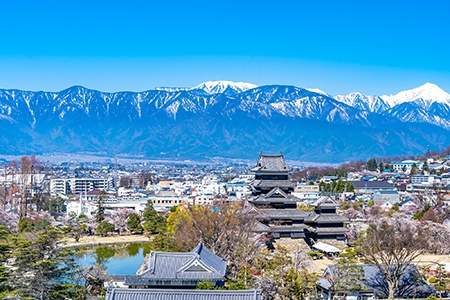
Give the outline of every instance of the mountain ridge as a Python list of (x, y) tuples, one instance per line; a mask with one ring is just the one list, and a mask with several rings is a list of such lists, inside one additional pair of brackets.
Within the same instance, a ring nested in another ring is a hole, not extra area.
[(412, 154), (445, 147), (450, 143), (450, 109), (446, 103), (427, 101), (425, 106), (417, 98), (389, 108), (377, 108), (372, 104), (364, 106), (365, 95), (357, 93), (358, 100), (353, 101), (289, 85), (265, 85), (261, 86), (223, 81), (218, 81), (192, 88), (175, 88), (155, 89), (138, 92), (104, 92), (79, 86), (74, 86), (58, 92), (28, 91), (0, 89), (0, 153), (29, 152), (74, 152), (91, 151), (138, 154), (155, 157), (163, 156), (178, 157), (250, 157), (262, 150), (283, 151), (294, 159), (325, 161), (339, 161), (364, 158), (377, 154)]

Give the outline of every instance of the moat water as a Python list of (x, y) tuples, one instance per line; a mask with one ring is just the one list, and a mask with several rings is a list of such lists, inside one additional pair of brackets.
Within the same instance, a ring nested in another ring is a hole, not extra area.
[(145, 255), (149, 253), (150, 249), (147, 244), (133, 243), (134, 244), (118, 245), (105, 245), (93, 247), (81, 248), (78, 255), (77, 253), (76, 260), (77, 264), (82, 267), (86, 267), (98, 264), (102, 265), (109, 275), (134, 275), (144, 261)]

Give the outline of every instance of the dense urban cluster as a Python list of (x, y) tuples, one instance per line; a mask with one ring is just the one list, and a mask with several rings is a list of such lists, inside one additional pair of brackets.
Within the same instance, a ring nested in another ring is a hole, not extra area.
[[(409, 159), (372, 158), (365, 162), (354, 162), (332, 167), (305, 167), (295, 162), (286, 161), (282, 154), (260, 154), (256, 163), (245, 161), (121, 161), (87, 162), (71, 161), (54, 163), (33, 157), (1, 161), (0, 173), (0, 295), (5, 299), (85, 299), (89, 297), (105, 297), (109, 299), (167, 299), (175, 293), (184, 293), (188, 299), (327, 299), (353, 297), (360, 299), (381, 298), (419, 298), (448, 296), (450, 265), (450, 157), (448, 151)], [(78, 266), (74, 257), (80, 246), (126, 242), (145, 242), (149, 252), (136, 274), (124, 276), (108, 274), (101, 262), (87, 268)]]

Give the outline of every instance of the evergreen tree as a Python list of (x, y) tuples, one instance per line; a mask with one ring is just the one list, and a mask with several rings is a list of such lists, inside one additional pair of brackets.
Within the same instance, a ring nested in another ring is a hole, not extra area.
[(0, 296), (1, 298), (3, 293), (9, 290), (9, 278), (10, 274), (8, 270), (5, 265), (5, 263), (10, 256), (10, 249), (11, 251), (9, 240), (10, 232), (6, 226), (0, 224)]
[(376, 171), (378, 166), (377, 167), (377, 163), (376, 159), (372, 158), (367, 161), (367, 169), (370, 171)]
[(141, 224), (141, 220), (138, 214), (134, 213), (132, 213), (128, 216), (127, 223), (127, 228), (130, 232), (135, 233), (141, 233), (143, 232), (143, 228)]
[(228, 278), (225, 284), (227, 288), (227, 289), (234, 290), (238, 290), (247, 289), (251, 288), (254, 284), (254, 278), (252, 277), (252, 273), (249, 267), (247, 266), (242, 266), (233, 278)]
[(106, 236), (110, 233), (114, 231), (115, 229), (114, 225), (104, 220), (99, 223), (96, 228), (96, 234), (100, 235), (101, 236)]
[(62, 279), (69, 280), (75, 276), (78, 270), (74, 261), (73, 254), (68, 250), (60, 249), (57, 244), (60, 237), (60, 231), (50, 225), (44, 230), (19, 233), (14, 237), (12, 254), (13, 260), (11, 285), (15, 292), (23, 298), (42, 299), (58, 299), (56, 295), (62, 293), (67, 289), (74, 288), (74, 285), (64, 285)]
[(298, 270), (294, 268), (290, 268), (288, 272), (284, 276), (283, 280), (285, 284), (285, 294), (291, 299), (300, 300), (304, 299), (308, 296), (312, 296), (316, 292), (316, 288), (317, 282), (319, 278), (317, 274), (309, 272), (305, 269)]
[(347, 192), (354, 192), (354, 187), (352, 183), (353, 182), (347, 182), (347, 186), (346, 188)]
[(99, 224), (103, 221), (104, 221), (105, 217), (104, 199), (106, 195), (105, 194), (103, 191), (98, 197), (97, 200), (97, 207), (95, 219), (96, 219), (96, 223)]
[(353, 253), (353, 251), (347, 251), (342, 253), (339, 259), (337, 264), (335, 265), (334, 274), (330, 277), (332, 285), (334, 290), (355, 291), (361, 291), (364, 286), (364, 272), (361, 266), (357, 264), (355, 259), (356, 253)]
[(82, 235), (82, 234), (86, 232), (86, 229), (87, 225), (83, 223), (84, 218), (82, 215), (78, 216), (75, 214), (70, 214), (69, 217), (68, 225), (69, 229), (68, 231), (73, 238), (74, 238), (76, 242), (78, 242)]
[(416, 163), (413, 163), (411, 169), (410, 174), (412, 175), (417, 174), (418, 169)]
[(205, 290), (211, 290), (215, 288), (214, 282), (205, 280), (197, 283), (196, 289)]
[(426, 160), (423, 164), (422, 170), (424, 171), (422, 172), (429, 172), (429, 167), (427, 162)]
[(152, 234), (156, 234), (161, 233), (165, 231), (165, 218), (156, 211), (153, 206), (151, 201), (148, 201), (144, 210), (143, 215), (143, 227), (145, 231)]

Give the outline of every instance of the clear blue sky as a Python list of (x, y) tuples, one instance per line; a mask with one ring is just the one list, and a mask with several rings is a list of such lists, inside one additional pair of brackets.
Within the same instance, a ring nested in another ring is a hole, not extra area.
[(302, 1), (298, 0), (286, 1), (211, 1), (128, 1), (12, 0), (0, 3), (0, 87), (39, 90), (59, 90), (75, 84), (108, 91), (125, 90), (143, 90), (159, 86), (191, 86), (203, 81), (222, 79), (266, 84), (273, 83), (293, 84), (303, 87), (318, 87), (333, 94), (358, 90), (368, 93), (389, 93), (419, 85), (427, 81), (433, 82), (450, 92), (450, 1), (379, 0), (375, 1)]

